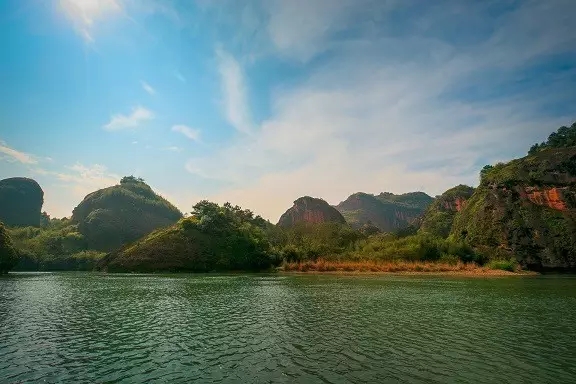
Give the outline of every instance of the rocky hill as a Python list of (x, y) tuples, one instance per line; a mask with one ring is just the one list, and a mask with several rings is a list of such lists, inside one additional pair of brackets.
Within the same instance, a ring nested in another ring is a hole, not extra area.
[(131, 242), (159, 228), (169, 226), (177, 222), (182, 216), (181, 212), (169, 202), (154, 192), (143, 180), (132, 177), (124, 177), (118, 185), (102, 189), (87, 195), (84, 199), (73, 211), (72, 222), (78, 225), (78, 229), (87, 241), (88, 248), (103, 251), (109, 251)]
[(17, 177), (0, 180), (0, 221), (2, 221), (8, 226), (40, 226), (41, 211), (43, 203), (44, 192), (38, 183), (32, 179), (20, 177)]
[(415, 192), (398, 195), (386, 192), (375, 195), (360, 192), (352, 195), (335, 207), (344, 217), (349, 224), (355, 228), (361, 228), (365, 225), (372, 225), (385, 232), (390, 232), (407, 227), (415, 222), (423, 213), (433, 200), (433, 198), (422, 192)]
[(285, 212), (279, 219), (278, 226), (286, 228), (301, 223), (314, 223), (335, 222), (345, 224), (346, 220), (345, 219), (338, 210), (331, 206), (324, 200), (307, 196), (303, 196), (294, 201), (294, 205)]
[(198, 272), (242, 270), (261, 270), (270, 268), (274, 261), (271, 246), (266, 235), (266, 230), (273, 226), (268, 222), (246, 210), (226, 204), (222, 206), (206, 201), (202, 201), (195, 205), (191, 217), (185, 218), (170, 227), (157, 230), (145, 237), (107, 255), (98, 265), (98, 269), (113, 272), (156, 272), (160, 271), (171, 272)]
[(448, 190), (436, 198), (434, 202), (428, 207), (421, 221), (420, 232), (433, 234), (444, 238), (448, 236), (451, 230), (454, 219), (457, 213), (463, 209), (474, 192), (474, 188), (464, 185), (459, 185)]
[[(492, 167), (484, 167), (480, 185), (464, 207), (456, 216), (451, 231), (451, 236), (465, 240), (477, 249), (486, 249), (489, 253), (507, 257), (513, 257), (525, 267), (532, 269), (576, 269), (576, 147), (559, 147), (545, 146), (539, 148), (526, 157)], [(572, 126), (576, 134), (576, 126)]]
[(466, 205), (455, 218), (450, 235), (465, 240), (470, 244), (480, 249), (487, 249), (489, 253), (514, 258), (524, 266), (531, 269), (553, 269), (576, 270), (576, 122), (570, 127), (561, 127), (558, 131), (551, 134), (546, 142), (535, 145), (530, 149), (528, 156), (507, 163), (483, 167), (480, 184)]

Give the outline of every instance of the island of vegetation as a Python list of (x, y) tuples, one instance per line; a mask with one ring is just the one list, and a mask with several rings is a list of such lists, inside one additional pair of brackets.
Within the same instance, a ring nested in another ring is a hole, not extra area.
[(74, 210), (71, 218), (55, 219), (41, 212), (42, 196), (36, 182), (2, 181), (0, 186), (9, 186), (0, 196), (15, 206), (24, 206), (25, 218), (16, 216), (4, 204), (0, 210), (0, 219), (6, 223), (0, 227), (0, 272), (14, 270), (99, 270), (111, 272), (201, 272), (224, 271), (369, 272), (426, 272), (484, 274), (500, 271), (576, 271), (576, 123), (569, 127), (561, 127), (544, 142), (533, 146), (526, 157), (485, 167), (480, 171), (480, 182), (477, 188), (459, 185), (434, 198), (418, 191), (401, 195), (355, 193), (334, 208), (322, 199), (305, 196), (297, 199), (275, 225), (248, 210), (228, 203), (221, 205), (207, 201), (197, 203), (186, 218), (172, 204), (156, 194), (143, 180), (130, 176), (123, 178), (118, 185), (90, 193)]

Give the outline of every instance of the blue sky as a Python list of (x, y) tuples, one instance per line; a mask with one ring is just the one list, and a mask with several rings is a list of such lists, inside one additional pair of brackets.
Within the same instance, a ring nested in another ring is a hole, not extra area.
[(482, 165), (522, 156), (532, 143), (545, 139), (553, 130), (576, 121), (576, 30), (573, 26), (576, 4), (573, 0), (524, 1), (510, 0), (485, 1), (303, 0), (189, 0), (4, 0), (0, 2), (0, 177), (26, 176), (35, 178), (46, 192), (44, 209), (54, 217), (70, 216), (72, 210), (90, 191), (116, 184), (122, 175), (141, 176), (157, 191), (186, 212), (200, 199), (237, 203), (274, 221), (301, 195), (319, 196), (334, 205), (358, 190), (370, 193), (422, 190), (434, 196), (459, 183), (476, 185)]

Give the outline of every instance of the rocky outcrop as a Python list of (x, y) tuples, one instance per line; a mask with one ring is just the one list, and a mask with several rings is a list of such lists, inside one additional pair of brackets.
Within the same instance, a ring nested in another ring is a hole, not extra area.
[(423, 217), (419, 231), (442, 237), (447, 237), (450, 232), (455, 215), (465, 208), (468, 200), (474, 192), (474, 188), (464, 185), (459, 185), (448, 190), (441, 195), (437, 197), (427, 210)]
[(561, 211), (567, 211), (568, 209), (567, 201), (568, 196), (572, 194), (568, 187), (554, 187), (550, 188), (532, 187), (518, 187), (517, 190), (522, 199), (526, 199), (537, 205)]
[(110, 251), (135, 240), (148, 234), (156, 229), (169, 226), (177, 222), (182, 216), (181, 212), (162, 197), (154, 193), (152, 189), (140, 179), (125, 177), (118, 185), (102, 189), (87, 195), (84, 199), (73, 211), (72, 222), (78, 225), (78, 230), (85, 238), (88, 244), (88, 248), (103, 251)]
[(513, 257), (524, 267), (532, 269), (561, 269), (572, 270), (576, 269), (576, 147), (544, 149), (524, 158), (495, 166), (483, 175), (480, 185), (456, 218), (450, 234), (454, 237), (464, 239), (475, 247), (494, 257)]
[(379, 195), (375, 195), (359, 192), (350, 196), (335, 207), (345, 218), (348, 223), (355, 228), (361, 228), (368, 223), (375, 226), (381, 231), (390, 232), (403, 228), (415, 223), (422, 215), (427, 206), (434, 200), (429, 196), (422, 192), (413, 192), (401, 195), (397, 195), (387, 192), (380, 193)]
[(340, 212), (323, 200), (322, 199), (305, 196), (294, 201), (294, 205), (283, 214), (280, 218), (278, 224), (281, 227), (291, 227), (297, 224), (304, 223), (314, 224), (328, 222), (335, 222), (345, 224), (346, 221)]
[(40, 226), (41, 211), (43, 203), (44, 192), (38, 183), (32, 179), (20, 177), (17, 177), (0, 180), (0, 221), (2, 221), (8, 226)]

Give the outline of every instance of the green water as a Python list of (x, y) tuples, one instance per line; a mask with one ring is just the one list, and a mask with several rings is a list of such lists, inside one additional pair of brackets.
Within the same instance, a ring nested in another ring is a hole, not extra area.
[(576, 383), (576, 277), (492, 278), (297, 276), (265, 276), (261, 275), (209, 276), (182, 275), (170, 276), (57, 273), (53, 274), (14, 274), (0, 278), (0, 383), (38, 382), (61, 383), (145, 382), (306, 383), (424, 383), (447, 382), (472, 383)]

